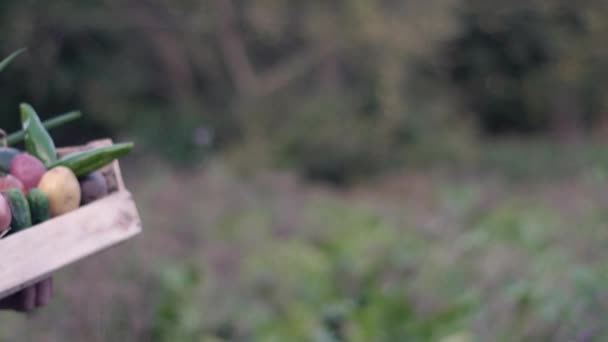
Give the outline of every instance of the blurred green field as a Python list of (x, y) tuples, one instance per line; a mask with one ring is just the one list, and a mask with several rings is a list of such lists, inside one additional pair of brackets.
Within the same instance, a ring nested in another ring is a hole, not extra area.
[[(477, 170), (434, 167), (419, 167), (388, 175), (377, 181), (345, 189), (303, 182), (289, 172), (267, 170), (241, 175), (229, 161), (214, 158), (205, 168), (184, 170), (172, 168), (157, 160), (132, 159), (126, 166), (126, 178), (139, 203), (145, 227), (145, 234), (132, 242), (82, 262), (56, 274), (57, 299), (50, 306), (29, 317), (2, 313), (1, 341), (383, 341), (601, 341), (608, 338), (604, 318), (608, 311), (606, 260), (608, 256), (608, 194), (608, 166), (598, 157), (569, 162), (570, 154), (560, 154), (559, 146), (504, 144), (479, 161)], [(532, 169), (502, 167), (514, 155)], [(598, 147), (579, 145), (578, 156), (593, 155)], [(568, 171), (555, 173), (561, 166), (572, 165)]]

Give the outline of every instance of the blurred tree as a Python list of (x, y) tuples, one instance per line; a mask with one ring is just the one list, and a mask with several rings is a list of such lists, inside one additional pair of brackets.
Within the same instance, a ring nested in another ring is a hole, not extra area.
[[(6, 1), (2, 6), (3, 52), (25, 45), (31, 50), (4, 79), (15, 80), (1, 101), (5, 108), (15, 108), (18, 101), (29, 100), (40, 108), (43, 114), (79, 107), (100, 127), (138, 132), (152, 146), (180, 160), (189, 160), (199, 149), (193, 136), (199, 127), (213, 127), (218, 147), (237, 142), (264, 140), (276, 147), (278, 160), (284, 160), (284, 152), (307, 174), (343, 178), (361, 173), (358, 165), (382, 163), (408, 132), (408, 124), (421, 109), (406, 93), (408, 81), (415, 73), (412, 64), (431, 55), (444, 37), (455, 30), (451, 10), (455, 0), (438, 0), (410, 3), (363, 0), (330, 3), (325, 1), (248, 1), (216, 0), (208, 2), (182, 1), (127, 1), (74, 2), (60, 1), (42, 4), (32, 1)], [(316, 119), (326, 138), (318, 139), (316, 131), (306, 131), (306, 125)], [(362, 127), (349, 133), (352, 143), (344, 144), (342, 128)], [(17, 126), (11, 116), (0, 123), (7, 128)], [(319, 115), (306, 114), (311, 106), (318, 106)], [(343, 155), (354, 163), (332, 160)], [(318, 153), (317, 146), (336, 153)], [(326, 170), (319, 171), (319, 163), (325, 165)], [(298, 146), (296, 156), (290, 146)], [(349, 151), (358, 151), (354, 158)]]
[[(5, 54), (26, 45), (30, 51), (2, 76), (3, 96), (0, 101), (7, 114), (16, 111), (18, 101), (30, 101), (46, 116), (78, 107), (89, 117), (85, 130), (63, 130), (59, 140), (88, 138), (93, 130), (100, 133), (128, 131), (146, 145), (178, 161), (194, 161), (205, 152), (210, 142), (219, 150), (232, 147), (251, 152), (252, 163), (261, 160), (298, 167), (304, 175), (335, 181), (348, 181), (402, 161), (404, 148), (423, 145), (451, 146), (453, 134), (470, 135), (469, 122), (488, 134), (512, 132), (552, 132), (570, 136), (592, 128), (608, 126), (604, 80), (608, 70), (606, 52), (600, 46), (606, 31), (607, 5), (600, 1), (589, 0), (573, 4), (565, 0), (533, 1), (430, 0), (409, 2), (361, 0), (330, 2), (325, 1), (215, 0), (206, 2), (186, 0), (106, 0), (97, 2), (60, 0), (49, 2), (6, 0), (0, 4), (1, 51)], [(0, 125), (9, 129), (17, 127), (16, 116), (3, 115)]]
[(549, 131), (561, 136), (578, 135), (596, 123), (606, 110), (601, 89), (606, 69), (605, 52), (597, 46), (606, 32), (606, 27), (599, 18), (605, 18), (608, 14), (606, 4), (600, 1), (586, 1), (575, 4), (565, 1), (485, 1), (469, 0), (459, 10), (464, 29), (460, 35), (449, 42), (439, 57), (445, 59), (450, 80), (462, 97), (464, 106), (476, 116), (481, 128), (488, 133)]

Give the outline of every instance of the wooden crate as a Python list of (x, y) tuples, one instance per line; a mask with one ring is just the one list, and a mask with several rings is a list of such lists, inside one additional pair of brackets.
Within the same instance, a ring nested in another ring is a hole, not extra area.
[[(38, 225), (0, 240), (0, 298), (10, 295), (44, 278), (55, 271), (79, 260), (129, 239), (141, 232), (141, 223), (136, 206), (130, 193), (125, 187), (118, 161), (101, 170), (109, 183), (110, 195), (70, 213), (57, 217)], [(97, 140), (84, 146), (64, 148), (59, 150), (60, 155), (97, 146), (110, 145), (112, 140)]]

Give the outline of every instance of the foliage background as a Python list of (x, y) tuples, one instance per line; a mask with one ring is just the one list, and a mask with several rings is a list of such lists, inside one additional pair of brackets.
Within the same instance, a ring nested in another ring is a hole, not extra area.
[(5, 55), (25, 45), (29, 51), (0, 76), (0, 128), (18, 129), (18, 103), (31, 102), (44, 118), (73, 109), (82, 109), (85, 120), (53, 132), (60, 146), (105, 136), (137, 141), (138, 151), (124, 162), (128, 183), (138, 199), (147, 232), (140, 239), (58, 273), (58, 299), (31, 318), (1, 313), (8, 322), (0, 331), (3, 340), (62, 341), (68, 340), (215, 341), (593, 341), (608, 338), (602, 319), (607, 312), (605, 259), (608, 154), (604, 146), (608, 121), (606, 100), (608, 5), (601, 1), (391, 0), (312, 1), (278, 0), (152, 0), (56, 1), (8, 0), (0, 2), (0, 51)]

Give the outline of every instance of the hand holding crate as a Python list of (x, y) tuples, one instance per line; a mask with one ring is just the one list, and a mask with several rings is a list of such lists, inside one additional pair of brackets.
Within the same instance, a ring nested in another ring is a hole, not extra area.
[(0, 299), (19, 292), (18, 296), (0, 302), (0, 306), (32, 308), (32, 303), (48, 301), (50, 286), (48, 278), (53, 271), (134, 236), (142, 230), (137, 210), (130, 194), (125, 188), (117, 158), (129, 152), (133, 147), (132, 143), (114, 144), (109, 139), (94, 141), (84, 146), (70, 147), (56, 150), (53, 142), (44, 125), (30, 106), (22, 105), (23, 134), (11, 135), (25, 140), (26, 152), (7, 146), (0, 148), (0, 203), (0, 234), (7, 236), (0, 241), (0, 248), (4, 256), (0, 269)]

